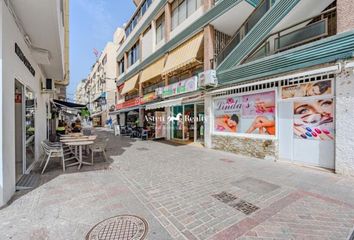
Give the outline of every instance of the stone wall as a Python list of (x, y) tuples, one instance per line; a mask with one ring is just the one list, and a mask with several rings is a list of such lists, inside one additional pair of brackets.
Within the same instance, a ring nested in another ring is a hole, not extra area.
[(354, 6), (354, 1), (352, 0), (337, 0), (337, 32), (339, 33), (354, 30), (354, 16), (353, 12)]
[(264, 159), (276, 160), (278, 157), (277, 140), (271, 140), (259, 139), (240, 137), (224, 136), (216, 135), (212, 135), (212, 148), (216, 149), (230, 152), (246, 156)]
[(352, 71), (348, 72), (345, 72), (338, 76), (336, 80), (336, 146), (336, 150), (335, 154), (336, 158), (335, 167), (336, 173), (347, 175), (354, 176), (354, 123), (353, 125), (354, 117), (354, 75)]

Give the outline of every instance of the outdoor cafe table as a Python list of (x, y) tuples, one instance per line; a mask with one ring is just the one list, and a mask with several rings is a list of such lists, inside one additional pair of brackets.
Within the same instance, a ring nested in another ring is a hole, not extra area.
[(85, 162), (82, 159), (82, 146), (86, 146), (91, 145), (95, 142), (88, 140), (80, 140), (76, 139), (76, 141), (71, 142), (62, 142), (65, 144), (69, 146), (72, 146), (76, 148), (74, 149), (78, 148), (79, 155), (78, 157), (75, 150), (75, 156), (78, 160), (78, 162), (76, 163), (70, 164), (66, 166), (70, 167), (69, 166), (79, 165), (78, 168), (79, 169), (80, 169), (82, 165), (92, 165), (91, 163)]
[(61, 136), (60, 141), (64, 143), (70, 142), (81, 141), (92, 141), (96, 140), (97, 136), (95, 135), (90, 135), (92, 136), (88, 136), (72, 137), (62, 137)]

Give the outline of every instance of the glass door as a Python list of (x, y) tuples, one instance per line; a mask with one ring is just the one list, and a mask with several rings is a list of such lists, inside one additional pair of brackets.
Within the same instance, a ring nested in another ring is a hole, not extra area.
[(24, 124), (24, 87), (19, 81), (15, 80), (15, 94), (14, 98), (15, 104), (15, 171), (16, 181), (19, 180), (24, 173), (26, 169), (25, 170), (24, 159)]
[(25, 162), (26, 170), (28, 169), (35, 160), (35, 101), (34, 92), (32, 91), (28, 88), (26, 88), (25, 97)]
[(172, 131), (172, 139), (176, 139), (183, 140), (183, 106), (175, 106), (173, 107), (172, 108), (172, 118), (170, 119), (172, 127), (171, 129)]
[(189, 141), (194, 141), (194, 134), (195, 130), (194, 115), (195, 117), (194, 110), (194, 104), (184, 105), (184, 140)]
[(204, 142), (204, 122), (205, 118), (204, 111), (204, 104), (196, 104), (196, 140), (198, 142)]

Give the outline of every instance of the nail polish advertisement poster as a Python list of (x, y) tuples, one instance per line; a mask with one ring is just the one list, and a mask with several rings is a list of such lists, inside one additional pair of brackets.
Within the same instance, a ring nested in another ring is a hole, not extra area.
[(309, 100), (303, 101), (298, 101), (294, 102), (294, 124), (293, 128), (294, 134), (294, 138), (307, 140), (326, 141), (334, 141), (334, 103), (333, 98), (326, 98), (324, 99)]

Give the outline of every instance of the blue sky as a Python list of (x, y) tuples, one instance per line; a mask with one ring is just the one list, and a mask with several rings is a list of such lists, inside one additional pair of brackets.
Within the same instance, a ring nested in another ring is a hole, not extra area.
[(82, 79), (86, 78), (91, 68), (95, 61), (95, 56), (92, 50), (95, 48), (101, 52), (105, 46), (107, 41), (111, 41), (113, 34), (117, 27), (121, 27), (124, 23), (128, 21), (135, 9), (135, 6), (132, 0), (72, 0), (70, 3), (70, 84), (67, 90), (67, 97), (71, 100), (73, 99), (77, 83)]

